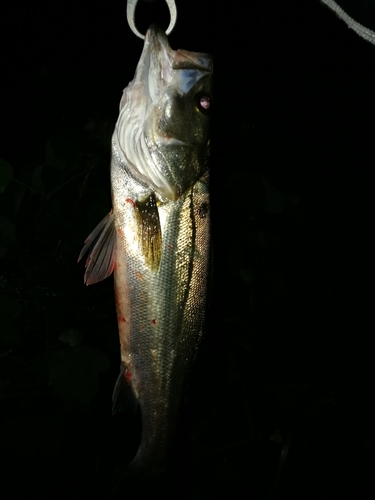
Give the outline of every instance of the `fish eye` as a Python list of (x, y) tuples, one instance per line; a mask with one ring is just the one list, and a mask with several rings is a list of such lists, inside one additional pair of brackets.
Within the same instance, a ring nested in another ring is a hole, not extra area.
[(204, 94), (197, 94), (196, 97), (196, 103), (197, 107), (202, 113), (206, 115), (208, 114), (211, 107), (211, 99), (208, 95)]
[(208, 110), (210, 108), (211, 102), (209, 97), (207, 96), (202, 96), (199, 101), (200, 105), (203, 109)]

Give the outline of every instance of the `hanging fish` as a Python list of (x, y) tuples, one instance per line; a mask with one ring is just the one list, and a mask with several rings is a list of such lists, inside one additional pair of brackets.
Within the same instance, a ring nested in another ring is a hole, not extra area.
[(156, 475), (164, 471), (169, 447), (172, 441), (185, 381), (200, 342), (205, 316), (210, 247), (210, 214), (208, 160), (209, 152), (209, 127), (213, 65), (210, 55), (182, 50), (172, 51), (164, 31), (152, 25), (146, 35), (143, 49), (134, 78), (125, 89), (120, 104), (120, 111), (112, 139), (111, 170), (112, 210), (89, 236), (79, 258), (89, 252), (86, 264), (85, 283), (89, 285), (102, 280), (114, 272), (115, 297), (121, 350), (121, 370), (113, 394), (113, 411), (126, 406), (135, 409), (140, 406), (142, 422), (141, 444), (129, 469), (147, 470), (147, 474)]

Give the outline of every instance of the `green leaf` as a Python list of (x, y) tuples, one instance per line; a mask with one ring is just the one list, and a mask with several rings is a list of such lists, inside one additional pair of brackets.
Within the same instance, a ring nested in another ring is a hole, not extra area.
[(72, 329), (67, 329), (62, 332), (59, 336), (59, 340), (62, 342), (71, 346), (75, 346), (80, 344), (82, 340), (83, 336), (83, 335), (80, 331)]
[(7, 252), (9, 248), (13, 246), (16, 241), (16, 235), (15, 237), (16, 230), (15, 226), (8, 218), (4, 216), (0, 216), (0, 258), (4, 256)]
[(254, 277), (252, 271), (245, 268), (241, 268), (239, 271), (239, 274), (245, 283), (249, 284), (253, 281)]
[(0, 193), (3, 193), (11, 181), (13, 177), (13, 169), (11, 165), (6, 161), (2, 159), (0, 159)]
[(21, 306), (19, 302), (8, 296), (0, 296), (0, 322), (1, 326), (0, 331), (0, 341), (3, 348), (11, 347), (18, 344), (20, 342), (22, 335), (22, 330), (18, 326), (18, 319), (21, 313)]
[(282, 213), (285, 207), (286, 203), (286, 196), (280, 191), (273, 186), (264, 178), (262, 178), (262, 182), (266, 190), (266, 196), (263, 202), (263, 208), (267, 213), (272, 214), (278, 214)]
[(1, 318), (8, 317), (12, 319), (15, 319), (19, 317), (21, 313), (21, 306), (19, 302), (8, 296), (1, 296), (0, 299), (0, 316)]
[(95, 141), (103, 146), (110, 146), (112, 136), (115, 124), (116, 123), (109, 119), (105, 120), (99, 120), (91, 118), (84, 127), (84, 132), (92, 137)]
[(23, 185), (19, 184), (15, 185), (13, 201), (14, 205), (14, 209), (15, 213), (18, 213), (20, 209), (23, 200), (26, 192), (27, 192), (27, 187)]
[(59, 397), (66, 400), (74, 399), (84, 403), (90, 403), (96, 394), (98, 389), (98, 373), (106, 371), (109, 367), (109, 362), (107, 357), (103, 354), (91, 348), (83, 346), (77, 346), (77, 347), (66, 350), (61, 357), (54, 362), (51, 368), (50, 378), (55, 394)]
[(35, 195), (40, 194), (44, 192), (44, 188), (42, 178), (42, 174), (44, 165), (38, 165), (34, 170), (32, 175), (30, 191), (31, 195)]
[(63, 127), (50, 137), (46, 144), (45, 151), (46, 161), (48, 165), (54, 167), (59, 170), (64, 170), (76, 159), (80, 152), (79, 146), (80, 136), (80, 131), (73, 127)]
[(281, 444), (283, 441), (282, 431), (279, 429), (275, 429), (274, 433), (269, 437), (270, 441), (273, 441), (279, 444)]
[(47, 164), (43, 171), (44, 190), (48, 193), (50, 193), (56, 190), (63, 182), (64, 176), (62, 171), (52, 167)]

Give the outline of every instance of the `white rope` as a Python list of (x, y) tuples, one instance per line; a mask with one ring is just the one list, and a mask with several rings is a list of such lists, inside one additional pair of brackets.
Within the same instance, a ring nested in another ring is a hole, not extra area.
[(330, 8), (347, 24), (349, 28), (353, 29), (357, 34), (366, 40), (375, 45), (375, 32), (363, 26), (357, 22), (352, 18), (333, 0), (320, 0)]

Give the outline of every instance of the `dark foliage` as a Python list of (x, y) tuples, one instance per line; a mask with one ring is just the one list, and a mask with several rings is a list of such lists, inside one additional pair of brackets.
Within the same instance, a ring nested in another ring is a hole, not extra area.
[[(373, 214), (374, 48), (354, 35), (318, 2), (276, 1), (235, 2), (228, 11), (198, 0), (181, 7), (170, 45), (216, 54), (215, 111), (211, 165), (214, 255), (213, 278), (206, 336), (184, 402), (169, 481), (157, 486), (159, 498), (308, 499), (324, 498), (375, 499), (373, 475), (375, 446), (373, 398), (374, 366), (371, 271)], [(108, 498), (137, 449), (140, 433), (139, 417), (111, 416), (111, 395), (120, 364), (112, 277), (90, 288), (83, 285), (83, 266), (75, 264), (85, 238), (110, 209), (109, 161), (110, 141), (122, 89), (132, 77), (142, 46), (129, 31), (124, 16), (125, 2), (58, 4), (53, 8), (39, 2), (19, 20), (16, 5), (8, 7), (4, 40), (0, 165), (0, 444), (2, 463), (1, 498)], [(113, 497), (130, 498), (125, 480)]]

